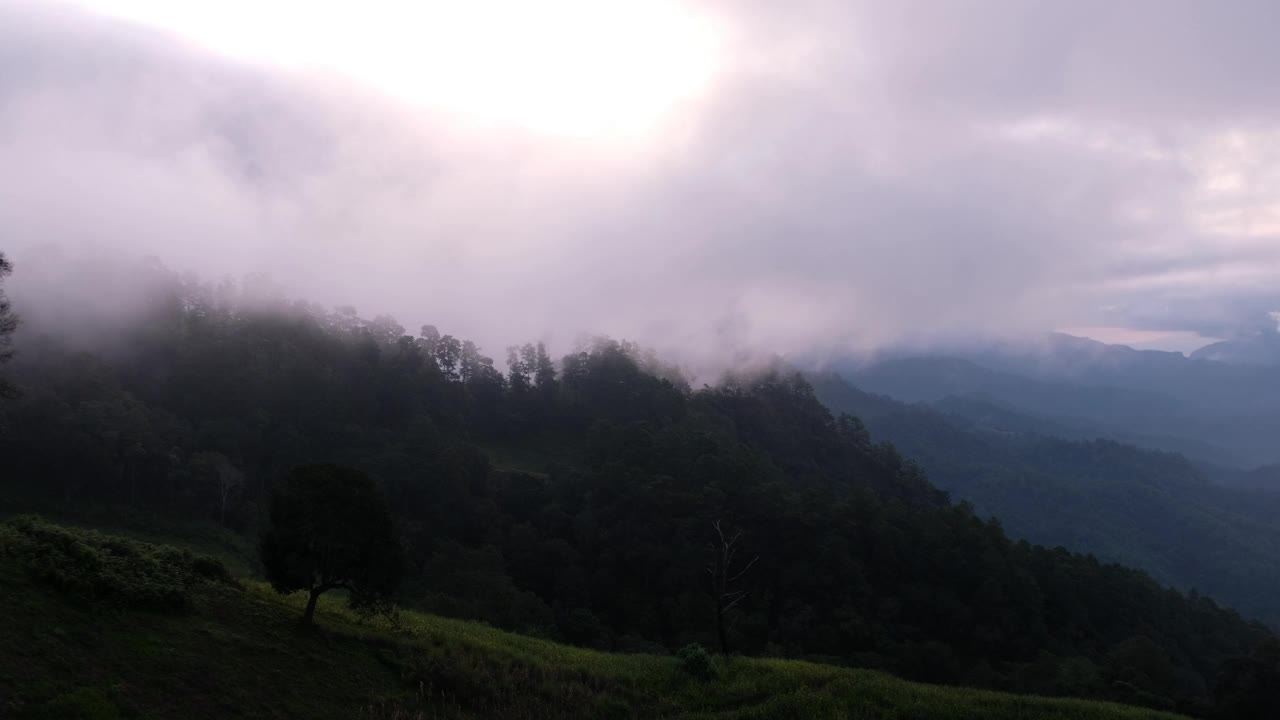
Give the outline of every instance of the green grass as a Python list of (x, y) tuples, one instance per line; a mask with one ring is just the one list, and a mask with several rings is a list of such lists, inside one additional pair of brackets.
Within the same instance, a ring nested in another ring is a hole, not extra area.
[(360, 619), (334, 597), (323, 597), (318, 613), (319, 631), (298, 630), (302, 597), (281, 597), (259, 582), (246, 580), (238, 587), (213, 580), (185, 587), (192, 600), (184, 612), (152, 612), (120, 604), (88, 603), (37, 580), (10, 552), (0, 556), (0, 718), (364, 718), (416, 720), (420, 718), (659, 718), (694, 720), (762, 718), (955, 719), (1156, 719), (1176, 716), (1112, 704), (1032, 697), (910, 683), (879, 673), (784, 660), (716, 658), (716, 678), (702, 681), (683, 672), (676, 657), (603, 653), (504, 632), (482, 625), (405, 611), (396, 618)]

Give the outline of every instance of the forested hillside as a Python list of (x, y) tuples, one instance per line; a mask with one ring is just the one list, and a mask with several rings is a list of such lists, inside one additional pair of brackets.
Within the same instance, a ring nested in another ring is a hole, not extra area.
[(486, 625), (401, 610), (389, 616), (363, 617), (332, 601), (320, 604), (321, 632), (298, 632), (295, 623), (302, 596), (283, 597), (251, 579), (233, 580), (217, 558), (24, 518), (0, 524), (0, 614), (0, 714), (7, 718), (106, 719), (165, 717), (195, 720), (251, 717), (362, 720), (491, 720), (611, 719), (616, 720), (782, 720), (788, 718), (854, 717), (873, 720), (1173, 720), (1183, 717), (1134, 707), (1072, 699), (1053, 699), (911, 683), (881, 673), (788, 660), (709, 656), (692, 648), (676, 655), (610, 654), (496, 630)]
[(30, 326), (8, 371), (21, 396), (1, 406), (4, 505), (59, 513), (156, 514), (218, 524), (252, 536), (258, 532), (271, 485), (296, 465), (330, 461), (362, 469), (384, 486), (408, 547), (407, 605), (595, 648), (659, 651), (695, 641), (726, 652), (801, 657), (889, 670), (910, 678), (1029, 692), (1109, 699), (1208, 714), (1231, 658), (1243, 658), (1273, 635), (1205, 597), (1166, 590), (1143, 573), (1063, 550), (1010, 541), (999, 524), (949, 501), (914, 463), (872, 438), (858, 419), (829, 414), (801, 375), (780, 371), (737, 377), (694, 392), (673, 371), (633, 346), (604, 340), (555, 362), (537, 344), (511, 350), (506, 374), (473, 345), (427, 327), (411, 335), (393, 321), (295, 304), (250, 305), (200, 284), (174, 280), (155, 298), (146, 316), (117, 330), (111, 347), (88, 353)]
[[(1215, 485), (1182, 456), (1141, 449), (1102, 439), (1067, 441), (1045, 434), (1055, 430), (1000, 408), (957, 399), (937, 406), (909, 405), (859, 391), (831, 373), (812, 376), (820, 399), (835, 412), (855, 413), (864, 419), (873, 432), (922, 464), (934, 483), (975, 506), (981, 516), (995, 515), (1012, 536), (1048, 545), (1060, 545), (1146, 570), (1161, 581), (1188, 590), (1197, 590), (1274, 624), (1280, 616), (1280, 496), (1270, 492)], [(944, 412), (963, 402), (963, 416)]]

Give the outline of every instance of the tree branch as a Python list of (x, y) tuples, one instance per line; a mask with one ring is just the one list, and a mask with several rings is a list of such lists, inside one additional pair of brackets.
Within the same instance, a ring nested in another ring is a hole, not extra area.
[(734, 582), (744, 576), (758, 560), (760, 556), (756, 556), (738, 573), (728, 580), (729, 583)]

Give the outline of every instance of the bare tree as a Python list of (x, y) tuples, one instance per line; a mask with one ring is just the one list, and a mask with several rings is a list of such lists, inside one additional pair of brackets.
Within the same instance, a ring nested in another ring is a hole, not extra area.
[(206, 477), (217, 494), (219, 524), (225, 527), (227, 509), (244, 485), (244, 476), (224, 454), (216, 452), (202, 452), (196, 454), (194, 460), (200, 468), (201, 473)]
[(709, 588), (716, 606), (716, 630), (722, 653), (727, 655), (730, 651), (727, 634), (726, 621), (726, 614), (747, 597), (749, 591), (738, 586), (739, 581), (745, 576), (758, 560), (757, 555), (739, 569), (735, 565), (739, 541), (743, 534), (740, 529), (727, 536), (721, 522), (717, 520), (712, 524), (717, 536), (711, 548), (713, 559), (705, 568), (709, 576)]

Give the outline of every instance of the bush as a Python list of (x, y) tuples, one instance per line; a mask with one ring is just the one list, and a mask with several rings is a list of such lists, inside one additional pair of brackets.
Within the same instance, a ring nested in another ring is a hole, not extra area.
[(190, 590), (199, 583), (213, 581), (234, 584), (225, 566), (216, 559), (169, 546), (153, 545), (90, 531), (62, 527), (31, 517), (22, 517), (0, 526), (0, 556), (14, 561), (36, 580), (54, 587), (72, 597), (95, 606), (105, 603), (117, 603), (154, 610), (180, 611), (190, 605)]
[(686, 674), (700, 680), (708, 680), (714, 678), (716, 674), (712, 659), (703, 646), (697, 643), (691, 643), (681, 648), (676, 654), (679, 660), (681, 670)]

